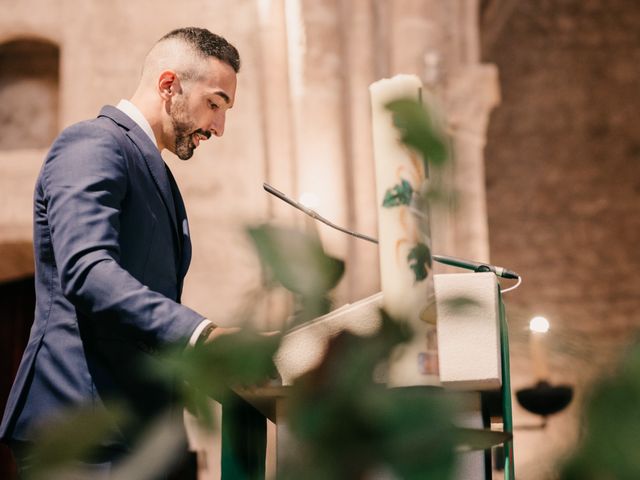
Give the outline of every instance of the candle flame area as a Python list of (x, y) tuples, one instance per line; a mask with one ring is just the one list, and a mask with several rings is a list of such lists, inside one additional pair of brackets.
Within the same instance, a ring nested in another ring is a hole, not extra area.
[(541, 333), (545, 333), (550, 329), (550, 325), (547, 319), (541, 316), (537, 316), (532, 318), (529, 324), (529, 328), (532, 332)]

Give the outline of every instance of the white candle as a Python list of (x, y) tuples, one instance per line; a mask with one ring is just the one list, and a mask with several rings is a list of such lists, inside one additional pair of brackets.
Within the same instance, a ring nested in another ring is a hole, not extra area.
[[(373, 142), (378, 210), (378, 231), (381, 284), (384, 308), (394, 318), (408, 321), (415, 333), (414, 340), (395, 355), (389, 373), (389, 383), (396, 385), (437, 384), (437, 348), (435, 344), (435, 302), (433, 282), (433, 272), (430, 265), (430, 241), (428, 212), (421, 211), (422, 217), (416, 216), (406, 203), (412, 192), (419, 192), (424, 188), (426, 177), (423, 161), (417, 154), (406, 147), (399, 141), (399, 133), (393, 124), (392, 114), (384, 107), (391, 101), (403, 98), (420, 98), (421, 83), (418, 77), (411, 75), (399, 75), (390, 79), (381, 80), (370, 85), (372, 109)], [(390, 195), (395, 197), (397, 201), (383, 205)]]
[(549, 381), (549, 371), (546, 350), (544, 343), (545, 338), (549, 328), (549, 322), (543, 317), (533, 317), (529, 325), (530, 330), (529, 345), (533, 371), (536, 381)]

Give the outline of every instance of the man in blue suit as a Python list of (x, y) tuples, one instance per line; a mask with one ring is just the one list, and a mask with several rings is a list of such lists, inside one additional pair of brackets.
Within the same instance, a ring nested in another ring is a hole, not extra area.
[(116, 425), (113, 436), (105, 443), (100, 462), (109, 461), (130, 450), (133, 437), (145, 420), (170, 405), (172, 395), (167, 387), (150, 380), (137, 366), (153, 358), (156, 350), (169, 344), (188, 345), (229, 333), (180, 303), (183, 282), (191, 257), (189, 232), (184, 205), (174, 178), (159, 154), (164, 148), (186, 161), (202, 140), (223, 135), (226, 111), (233, 106), (240, 60), (236, 49), (222, 37), (200, 28), (183, 28), (163, 36), (147, 54), (139, 86), (130, 101), (122, 100), (116, 107), (104, 106), (97, 118), (68, 127), (56, 140), (46, 158), (36, 184), (34, 204), (34, 228), (36, 308), (30, 338), (10, 394), (0, 428), (0, 438), (19, 451), (32, 442), (37, 429), (68, 407), (87, 406), (100, 409), (111, 400), (125, 401), (137, 420), (129, 430)]

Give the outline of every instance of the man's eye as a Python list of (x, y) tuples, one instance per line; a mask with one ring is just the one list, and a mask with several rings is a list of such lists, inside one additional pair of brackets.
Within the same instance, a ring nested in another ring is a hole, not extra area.
[(214, 110), (218, 108), (218, 105), (210, 101), (209, 102), (209, 107)]

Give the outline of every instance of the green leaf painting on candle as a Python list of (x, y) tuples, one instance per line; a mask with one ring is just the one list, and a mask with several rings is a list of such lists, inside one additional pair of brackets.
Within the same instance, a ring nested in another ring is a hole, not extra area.
[[(431, 253), (429, 248), (424, 242), (418, 242), (410, 251), (407, 257), (408, 264), (414, 274), (416, 283), (420, 282), (428, 278), (431, 265)], [(410, 182), (405, 179), (401, 179), (401, 182), (388, 189), (385, 193), (382, 206), (385, 208), (391, 208), (405, 206), (411, 206), (414, 195), (414, 190)]]
[(388, 208), (403, 205), (410, 205), (413, 193), (413, 188), (407, 180), (402, 179), (400, 183), (387, 190), (383, 200), (383, 207)]
[(406, 234), (402, 241), (404, 246), (409, 245), (409, 252), (404, 251), (396, 260), (406, 259), (416, 285), (430, 278), (431, 263), (430, 238), (428, 219), (429, 213), (428, 200), (436, 198), (444, 204), (451, 205), (452, 196), (441, 187), (442, 175), (440, 171), (450, 158), (450, 149), (449, 142), (444, 132), (443, 119), (434, 111), (427, 109), (423, 103), (421, 94), (416, 98), (399, 98), (385, 104), (385, 108), (392, 113), (393, 123), (399, 134), (399, 141), (408, 151), (408, 162), (399, 165), (396, 171), (397, 183), (386, 190), (382, 203), (382, 208), (407, 207), (413, 215), (413, 222), (402, 221)]
[(411, 249), (407, 257), (408, 262), (411, 269), (414, 273), (416, 283), (425, 280), (428, 276), (431, 265), (431, 253), (429, 247), (423, 243), (419, 243)]
[[(424, 243), (418, 242), (410, 251), (407, 257), (410, 269), (413, 271), (416, 283), (424, 280), (428, 277), (431, 266), (431, 253), (429, 247)], [(402, 206), (410, 206), (412, 202), (414, 191), (413, 187), (406, 179), (402, 179), (400, 183), (395, 185), (387, 190), (384, 197), (382, 206), (385, 208), (390, 208)]]

